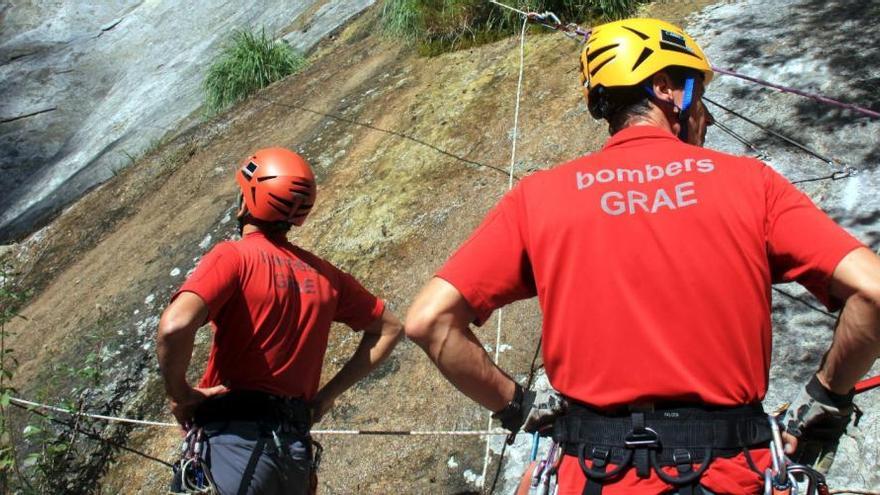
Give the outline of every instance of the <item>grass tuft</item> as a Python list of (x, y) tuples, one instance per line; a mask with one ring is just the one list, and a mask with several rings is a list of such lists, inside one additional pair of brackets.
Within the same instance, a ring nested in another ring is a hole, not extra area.
[[(404, 40), (417, 46), (422, 55), (431, 55), (490, 42), (515, 33), (522, 21), (518, 15), (484, 0), (385, 0), (382, 12), (382, 23), (385, 33), (395, 38)], [(539, 12), (552, 11), (565, 22), (598, 22), (626, 17), (633, 14), (636, 7), (645, 0), (507, 0), (508, 4), (521, 10)]]
[(286, 76), (299, 71), (306, 65), (305, 57), (281, 41), (275, 41), (266, 36), (265, 29), (258, 33), (243, 31), (236, 31), (229, 42), (223, 47), (217, 59), (209, 68), (204, 84), (207, 110), (211, 113), (217, 113), (244, 99), (256, 91)]

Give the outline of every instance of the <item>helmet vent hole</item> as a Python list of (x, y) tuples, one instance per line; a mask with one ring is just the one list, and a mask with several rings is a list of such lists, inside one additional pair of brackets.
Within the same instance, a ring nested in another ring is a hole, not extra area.
[(650, 37), (649, 36), (641, 32), (627, 26), (621, 26), (625, 29), (635, 34), (641, 38), (642, 40), (646, 40)]
[(590, 77), (594, 77), (598, 71), (602, 69), (602, 67), (616, 58), (616, 56), (612, 56), (598, 65), (590, 72)]
[(262, 182), (268, 180), (276, 178), (278, 176), (266, 176), (264, 177), (260, 177), (256, 180), (258, 180), (258, 182)]
[(253, 203), (256, 204), (256, 187), (251, 187), (250, 190), (251, 190), (252, 200)]
[(281, 203), (289, 208), (293, 207), (293, 202), (289, 200), (283, 198), (277, 195), (270, 192), (269, 195), (272, 198)]
[(635, 63), (632, 68), (633, 71), (643, 63), (654, 51), (646, 46), (641, 53), (639, 57)]
[(593, 51), (590, 51), (587, 56), (587, 62), (590, 63), (598, 56), (607, 51), (615, 48), (619, 46), (619, 44), (611, 44)]
[(278, 205), (272, 202), (268, 202), (269, 205), (277, 211), (286, 217), (290, 215), (290, 211), (289, 209), (285, 209)]
[(681, 45), (660, 41), (660, 47), (665, 50), (672, 51), (689, 55), (701, 60), (703, 59), (698, 55), (692, 52), (689, 48), (680, 46)]

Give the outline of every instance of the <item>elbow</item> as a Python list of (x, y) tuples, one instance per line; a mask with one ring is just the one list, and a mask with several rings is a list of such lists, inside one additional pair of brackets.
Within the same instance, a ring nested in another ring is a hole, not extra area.
[(857, 290), (851, 295), (847, 301), (847, 306), (853, 306), (859, 309), (860, 313), (873, 315), (876, 318), (880, 317), (880, 283), (875, 286), (864, 287)]
[(435, 330), (439, 322), (439, 316), (425, 308), (420, 308), (414, 307), (408, 312), (404, 326), (404, 331), (407, 338), (423, 348), (428, 348), (436, 334)]
[(846, 303), (846, 308), (853, 317), (858, 326), (864, 329), (859, 336), (862, 344), (874, 348), (880, 356), (880, 290), (859, 290), (850, 296)]
[(189, 328), (191, 326), (189, 321), (173, 312), (166, 311), (161, 318), (158, 326), (157, 339), (159, 343), (166, 343), (185, 333)]
[(880, 281), (876, 285), (858, 292), (857, 294), (863, 299), (865, 303), (871, 306), (874, 312), (880, 314)]
[(394, 346), (400, 341), (404, 334), (404, 327), (402, 323), (395, 317), (392, 321), (385, 324), (383, 330), (383, 335), (387, 336), (393, 343)]

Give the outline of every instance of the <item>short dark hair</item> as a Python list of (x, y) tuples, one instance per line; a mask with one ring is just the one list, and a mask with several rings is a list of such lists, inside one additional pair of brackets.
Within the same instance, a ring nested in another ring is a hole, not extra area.
[[(653, 75), (634, 86), (606, 88), (602, 87), (596, 88), (589, 101), (589, 109), (592, 116), (597, 119), (605, 119), (609, 124), (609, 134), (613, 135), (627, 127), (632, 120), (647, 115), (652, 109), (651, 98), (644, 86), (652, 79)], [(701, 73), (685, 67), (673, 66), (661, 70), (668, 75), (676, 88), (682, 88), (688, 77), (702, 77)]]

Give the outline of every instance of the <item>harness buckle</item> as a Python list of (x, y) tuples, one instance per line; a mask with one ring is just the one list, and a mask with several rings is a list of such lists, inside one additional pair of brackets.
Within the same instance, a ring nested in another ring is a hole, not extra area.
[(624, 444), (627, 448), (632, 449), (659, 448), (660, 446), (660, 441), (658, 433), (650, 427), (637, 427), (630, 431), (624, 439)]

